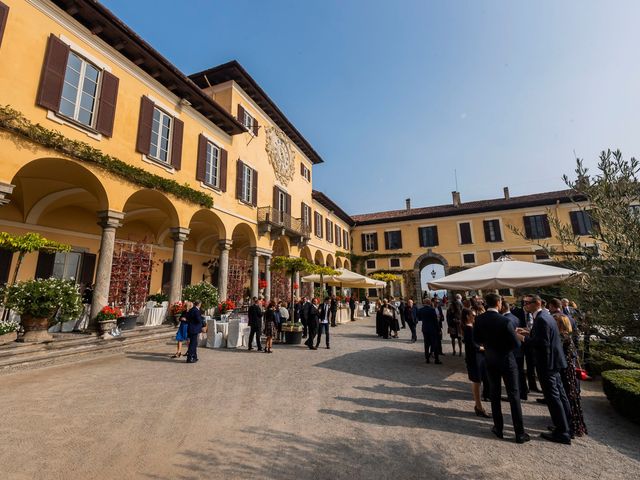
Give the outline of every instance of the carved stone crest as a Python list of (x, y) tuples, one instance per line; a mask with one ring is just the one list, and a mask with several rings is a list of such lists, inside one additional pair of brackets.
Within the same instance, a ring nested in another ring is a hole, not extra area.
[(292, 180), (295, 172), (295, 152), (293, 147), (284, 133), (280, 129), (273, 127), (266, 127), (266, 151), (270, 162), (274, 170), (277, 181), (286, 186)]

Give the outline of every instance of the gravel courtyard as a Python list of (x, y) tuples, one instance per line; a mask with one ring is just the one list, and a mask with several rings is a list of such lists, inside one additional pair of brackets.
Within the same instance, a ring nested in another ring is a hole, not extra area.
[(503, 442), (491, 437), (489, 420), (475, 417), (462, 357), (451, 358), (450, 347), (445, 349), (444, 365), (424, 364), (421, 342), (408, 344), (408, 330), (402, 330), (400, 340), (377, 339), (372, 318), (332, 329), (332, 350), (275, 345), (273, 355), (241, 350), (200, 350), (200, 361), (192, 366), (169, 358), (174, 345), (155, 345), (73, 364), (0, 375), (0, 403), (3, 409), (0, 440), (0, 479), (99, 479), (103, 478), (194, 479), (206, 478), (341, 479), (472, 479), (495, 478), (540, 479), (631, 479), (640, 476), (640, 427), (630, 425), (610, 408), (598, 383), (583, 384), (583, 402), (590, 435), (569, 447), (546, 443), (538, 437), (549, 422), (546, 408), (532, 400), (524, 403), (525, 426), (533, 438), (529, 444), (515, 445), (511, 428)]

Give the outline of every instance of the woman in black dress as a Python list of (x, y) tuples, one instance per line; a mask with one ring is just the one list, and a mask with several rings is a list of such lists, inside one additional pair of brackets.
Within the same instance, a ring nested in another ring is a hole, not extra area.
[(461, 313), (463, 324), (463, 333), (465, 348), (465, 361), (469, 379), (472, 383), (472, 391), (475, 404), (474, 409), (476, 415), (485, 418), (489, 418), (492, 416), (486, 412), (481, 402), (480, 393), (480, 388), (482, 380), (484, 376), (485, 365), (484, 358), (484, 348), (475, 343), (473, 336), (473, 326), (475, 319), (475, 313), (470, 309), (464, 308)]
[(462, 314), (462, 304), (455, 300), (447, 309), (446, 320), (447, 320), (448, 332), (450, 336), (454, 357), (456, 353), (456, 339), (459, 347), (459, 356), (462, 356), (462, 350), (461, 325), (464, 321)]
[(576, 365), (575, 361), (576, 357), (576, 353), (574, 343), (572, 339), (572, 327), (569, 319), (566, 315), (558, 314), (554, 315), (561, 337), (562, 344), (568, 367), (560, 372), (566, 394), (569, 401), (571, 412), (570, 425), (573, 436), (580, 436), (587, 435), (587, 428), (584, 419), (577, 376), (575, 371)]
[(376, 302), (376, 332), (379, 337), (388, 337), (388, 329), (385, 329), (384, 320), (382, 313), (382, 302), (378, 299)]
[(276, 305), (274, 301), (271, 301), (268, 306), (265, 312), (264, 316), (265, 322), (264, 329), (266, 340), (265, 353), (272, 353), (273, 338), (277, 333), (278, 328), (275, 313)]

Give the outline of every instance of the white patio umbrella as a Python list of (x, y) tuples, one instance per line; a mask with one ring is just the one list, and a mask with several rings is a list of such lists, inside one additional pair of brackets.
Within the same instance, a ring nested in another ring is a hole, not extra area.
[(300, 280), (304, 282), (309, 282), (320, 283), (321, 281), (325, 284), (333, 286), (339, 286), (347, 288), (383, 288), (386, 286), (386, 282), (376, 280), (343, 268), (335, 269), (341, 273), (338, 275), (325, 275), (320, 278), (320, 275), (316, 274), (305, 276)]
[(457, 290), (486, 289), (513, 288), (536, 287), (548, 285), (563, 281), (573, 276), (582, 275), (581, 272), (563, 268), (537, 263), (513, 260), (507, 257), (502, 257), (496, 261), (446, 276), (428, 283), (429, 288), (434, 289), (439, 288)]

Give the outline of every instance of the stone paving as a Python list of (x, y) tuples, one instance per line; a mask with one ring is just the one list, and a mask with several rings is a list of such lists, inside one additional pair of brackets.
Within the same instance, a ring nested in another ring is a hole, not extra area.
[(217, 479), (252, 478), (295, 479), (485, 479), (591, 479), (638, 478), (640, 467), (640, 427), (629, 424), (609, 407), (598, 382), (583, 385), (583, 399), (590, 435), (567, 447), (549, 443), (537, 438), (549, 422), (546, 408), (533, 401), (524, 402), (525, 426), (534, 439), (526, 445), (515, 445), (511, 429), (503, 442), (490, 435), (491, 421), (475, 417), (462, 357), (453, 358), (447, 348), (443, 366), (424, 365), (421, 342), (410, 344), (404, 329), (399, 340), (377, 339), (372, 318), (333, 328), (332, 350), (307, 351), (304, 347), (275, 345), (273, 355), (241, 350), (200, 350), (200, 361), (192, 366), (169, 358), (174, 346), (166, 343), (131, 348), (128, 352), (70, 364), (0, 375), (0, 403), (3, 409), (0, 440), (0, 478), (5, 479)]

